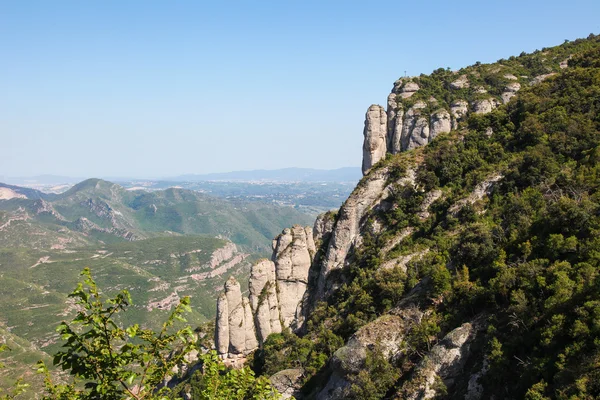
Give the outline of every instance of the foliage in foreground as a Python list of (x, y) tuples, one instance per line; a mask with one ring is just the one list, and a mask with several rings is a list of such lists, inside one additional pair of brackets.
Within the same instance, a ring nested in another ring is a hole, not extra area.
[[(130, 294), (125, 289), (113, 297), (105, 300), (92, 277), (87, 267), (82, 273), (84, 279), (69, 296), (77, 299), (78, 313), (71, 323), (62, 322), (57, 329), (64, 341), (63, 350), (54, 355), (54, 364), (69, 373), (71, 378), (67, 383), (55, 381), (44, 363), (38, 362), (38, 372), (45, 374), (44, 400), (121, 399), (156, 400), (179, 399), (178, 393), (172, 390), (165, 384), (185, 361), (185, 357), (197, 347), (195, 334), (189, 326), (183, 326), (185, 312), (189, 312), (189, 298), (183, 298), (162, 326), (160, 332), (142, 328), (137, 324), (122, 328), (114, 319), (117, 314), (126, 311), (131, 304)], [(194, 399), (202, 400), (217, 399), (275, 399), (279, 396), (266, 378), (256, 378), (249, 368), (234, 370), (226, 368), (213, 351), (200, 356), (201, 368), (195, 373), (191, 389)], [(19, 381), (12, 394), (2, 395), (1, 400), (10, 399), (23, 391), (25, 385)]]

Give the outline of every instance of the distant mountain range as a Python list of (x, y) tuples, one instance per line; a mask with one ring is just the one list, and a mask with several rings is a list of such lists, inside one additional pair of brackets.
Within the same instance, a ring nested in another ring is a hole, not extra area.
[[(205, 181), (240, 181), (244, 182), (251, 181), (292, 182), (357, 182), (363, 176), (359, 167), (347, 167), (329, 170), (306, 168), (297, 168), (287, 168), (271, 170), (234, 171), (230, 172), (202, 174), (188, 174), (158, 179), (165, 181), (186, 181), (190, 182)], [(83, 181), (85, 178), (72, 177), (46, 174), (28, 177), (1, 177), (3, 182), (14, 185), (26, 185), (26, 186), (72, 184)], [(107, 180), (120, 182), (138, 180), (136, 181), (155, 180), (157, 179), (152, 179), (129, 177), (102, 177)]]
[(288, 168), (272, 170), (263, 170), (237, 171), (221, 173), (201, 174), (189, 174), (166, 178), (163, 180), (174, 181), (281, 181), (320, 182), (357, 182), (363, 176), (359, 167), (345, 167), (340, 169), (327, 170), (304, 168)]

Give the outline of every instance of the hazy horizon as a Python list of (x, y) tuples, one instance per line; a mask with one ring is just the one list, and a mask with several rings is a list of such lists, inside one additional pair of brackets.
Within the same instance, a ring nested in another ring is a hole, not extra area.
[(41, 175), (154, 177), (244, 170), (275, 169), (294, 166), (327, 169), (360, 164), (364, 113), (371, 103), (384, 104), (394, 81), (401, 76), (428, 73), (440, 67), (457, 69), (479, 61), (487, 63), (600, 32), (600, 4), (595, 1), (573, 1), (567, 6), (556, 1), (507, 2), (484, 4), (470, 0), (459, 4), (436, 1), (427, 4), (428, 17), (440, 20), (424, 29), (421, 19), (424, 8), (417, 3), (380, 2), (376, 4), (348, 1), (315, 2), (198, 2), (156, 3), (137, 0), (125, 2), (29, 1), (14, 2), (0, 1), (0, 50), (4, 56), (0, 68), (0, 132), (3, 152), (0, 161), (0, 176), (17, 177)]

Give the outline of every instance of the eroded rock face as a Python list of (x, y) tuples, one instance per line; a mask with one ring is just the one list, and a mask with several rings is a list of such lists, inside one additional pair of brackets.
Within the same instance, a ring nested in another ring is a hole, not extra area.
[[(350, 385), (349, 376), (359, 373), (364, 367), (368, 351), (381, 351), (383, 355), (389, 359), (394, 359), (404, 348), (403, 342), (406, 336), (410, 332), (411, 328), (419, 324), (423, 316), (423, 312), (419, 309), (414, 300), (416, 293), (396, 308), (389, 314), (380, 317), (359, 329), (348, 341), (345, 345), (335, 352), (331, 360), (332, 373), (326, 385), (317, 395), (317, 399), (328, 400), (340, 400), (346, 398), (346, 390)], [(415, 291), (421, 291), (420, 286)]]
[(232, 277), (225, 283), (224, 292), (219, 297), (217, 305), (217, 314), (215, 332), (215, 341), (218, 352), (225, 359), (232, 358), (238, 366), (238, 360), (261, 345), (270, 334), (282, 332), (283, 327), (297, 328), (303, 321), (303, 300), (306, 290), (309, 270), (316, 251), (311, 227), (294, 226), (290, 229), (286, 229), (274, 241), (273, 260), (262, 259), (252, 267), (249, 282), (249, 298), (243, 298), (239, 283)]
[(472, 103), (472, 108), (474, 113), (477, 114), (486, 114), (490, 112), (498, 106), (498, 102), (496, 99), (492, 98), (488, 98), (488, 99), (477, 100)]
[(450, 114), (447, 110), (443, 109), (438, 109), (435, 113), (431, 115), (430, 124), (430, 132), (429, 141), (433, 140), (436, 136), (442, 133), (449, 133), (452, 128), (452, 123)]
[(232, 277), (225, 283), (225, 292), (229, 314), (228, 320), (229, 328), (229, 353), (236, 354), (244, 354), (246, 350), (246, 337), (245, 316), (240, 286), (236, 279)]
[(271, 376), (269, 379), (273, 387), (282, 395), (281, 399), (288, 399), (296, 396), (302, 385), (301, 384), (302, 378), (304, 373), (302, 369), (287, 369), (278, 372)]
[(399, 94), (403, 99), (409, 98), (420, 89), (419, 85), (417, 83), (409, 81), (404, 84), (400, 89)]
[(334, 226), (335, 220), (335, 215), (330, 212), (319, 214), (316, 219), (313, 230), (313, 241), (317, 249), (324, 241), (328, 241), (332, 232)]
[(458, 79), (450, 83), (450, 87), (453, 89), (460, 89), (467, 88), (470, 86), (469, 81), (466, 75), (461, 75)]
[(400, 151), (408, 150), (414, 148), (419, 147), (420, 145), (428, 143), (429, 137), (429, 128), (428, 119), (423, 115), (421, 110), (428, 106), (423, 102), (416, 102), (405, 114), (403, 120), (402, 129), (400, 139)]
[(521, 85), (517, 82), (512, 82), (508, 84), (507, 84), (505, 88), (503, 93), (501, 95), (502, 100), (504, 104), (508, 103), (512, 97), (514, 97), (519, 90), (521, 89)]
[(363, 174), (366, 174), (374, 164), (386, 156), (387, 148), (387, 115), (383, 107), (379, 105), (371, 105), (366, 113), (364, 129), (363, 133), (364, 137), (363, 152), (363, 163), (362, 168)]
[(227, 300), (225, 293), (221, 293), (218, 298), (217, 303), (216, 330), (215, 339), (215, 343), (217, 351), (220, 355), (227, 355), (229, 348), (229, 321), (228, 323), (229, 314)]
[(468, 103), (464, 100), (456, 100), (450, 105), (451, 110), (450, 110), (452, 117), (452, 129), (457, 129), (458, 123), (462, 121), (466, 116), (468, 112)]
[(476, 331), (472, 323), (466, 323), (452, 331), (447, 335), (437, 344), (432, 349), (427, 356), (423, 358), (417, 369), (415, 378), (410, 380), (405, 386), (404, 398), (411, 400), (423, 400), (435, 398), (437, 394), (435, 382), (440, 378), (448, 389), (453, 386), (454, 381), (459, 375), (469, 355), (469, 347), (474, 338)]
[(276, 244), (273, 255), (275, 266), (280, 314), (280, 317), (284, 326), (291, 326), (293, 322), (301, 318), (302, 314), (302, 299), (306, 290), (308, 282), (308, 274), (315, 251), (312, 229), (308, 227), (295, 226), (291, 229), (286, 229), (276, 240)]
[(361, 220), (370, 209), (376, 205), (378, 200), (380, 200), (386, 185), (388, 172), (387, 168), (381, 168), (370, 174), (355, 190), (340, 209), (337, 221), (333, 229), (325, 257), (320, 267), (318, 281), (317, 298), (321, 298), (332, 288), (328, 278), (332, 271), (343, 268), (348, 252), (359, 235), (360, 232)]

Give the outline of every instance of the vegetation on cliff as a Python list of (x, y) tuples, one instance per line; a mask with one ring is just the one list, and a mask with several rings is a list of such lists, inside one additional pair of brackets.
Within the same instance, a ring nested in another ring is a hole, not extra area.
[[(268, 340), (258, 359), (257, 371), (267, 373), (294, 366), (306, 369), (304, 395), (314, 394), (332, 372), (326, 360), (360, 328), (393, 309), (407, 294), (417, 292), (426, 308), (425, 317), (408, 334), (403, 349), (390, 361), (375, 347), (367, 360), (380, 359), (386, 362), (364, 362), (360, 373), (349, 373), (350, 385), (345, 391), (348, 398), (410, 398), (421, 360), (442, 337), (465, 322), (482, 320), (483, 332), (472, 346), (463, 374), (448, 391), (440, 381), (436, 393), (452, 397), (467, 394), (470, 376), (485, 369), (479, 381), (484, 391), (482, 397), (588, 399), (600, 397), (600, 241), (599, 171), (600, 143), (600, 39), (593, 37), (499, 63), (534, 64), (545, 56), (570, 57), (567, 68), (521, 91), (511, 102), (485, 115), (472, 114), (461, 129), (435, 139), (430, 145), (409, 152), (390, 156), (372, 169), (389, 168), (390, 183), (405, 174), (407, 168), (416, 168), (416, 186), (398, 186), (385, 201), (393, 205), (389, 209), (375, 208), (367, 215), (361, 246), (356, 246), (338, 280), (341, 288), (312, 312), (301, 340), (290, 334)], [(381, 249), (408, 227), (411, 233), (386, 255)], [(385, 262), (413, 255), (406, 264), (384, 269)], [(424, 216), (422, 205), (429, 193), (440, 191)]]

